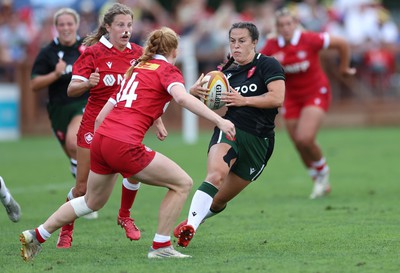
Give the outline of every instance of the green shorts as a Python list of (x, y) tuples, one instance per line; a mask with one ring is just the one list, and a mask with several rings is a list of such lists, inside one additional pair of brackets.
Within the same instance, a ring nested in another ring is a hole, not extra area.
[(65, 144), (65, 139), (68, 127), (71, 121), (74, 117), (79, 115), (83, 115), (83, 114), (87, 101), (85, 100), (75, 102), (64, 105), (48, 104), (47, 109), (53, 132), (61, 144)]
[(236, 128), (236, 135), (235, 140), (228, 140), (225, 134), (216, 127), (210, 142), (209, 148), (213, 145), (219, 143), (226, 143), (231, 146), (235, 153), (232, 158), (237, 158), (230, 170), (243, 179), (250, 181), (254, 181), (259, 177), (266, 166), (268, 161), (272, 154), (274, 147), (274, 133), (269, 137), (259, 137)]

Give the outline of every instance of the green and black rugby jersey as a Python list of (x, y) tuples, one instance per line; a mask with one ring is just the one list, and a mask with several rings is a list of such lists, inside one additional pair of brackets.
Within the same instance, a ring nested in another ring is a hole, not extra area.
[(89, 92), (84, 93), (81, 97), (68, 97), (67, 93), (67, 89), (72, 77), (72, 67), (75, 62), (82, 53), (86, 47), (82, 45), (82, 41), (79, 37), (77, 41), (73, 46), (62, 46), (56, 37), (52, 42), (45, 47), (41, 49), (33, 65), (31, 76), (33, 78), (40, 75), (45, 75), (54, 71), (57, 64), (60, 58), (66, 62), (67, 66), (62, 76), (48, 87), (48, 99), (50, 104), (63, 105), (82, 100), (86, 100), (89, 96)]
[[(267, 85), (269, 83), (276, 80), (285, 80), (284, 71), (279, 62), (274, 58), (257, 53), (254, 59), (251, 63), (241, 66), (233, 63), (229, 68), (223, 71), (227, 77), (231, 86), (240, 93), (243, 97), (258, 96), (268, 92)], [(229, 107), (224, 117), (232, 121), (235, 125), (237, 127), (256, 136), (265, 137), (269, 136), (274, 133), (275, 123), (275, 118), (278, 112), (277, 108), (264, 109), (244, 106), (245, 107)]]

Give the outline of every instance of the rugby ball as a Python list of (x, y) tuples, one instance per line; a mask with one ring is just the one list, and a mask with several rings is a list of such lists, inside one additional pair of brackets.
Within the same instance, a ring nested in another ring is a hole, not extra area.
[(203, 81), (207, 81), (201, 86), (208, 89), (208, 94), (205, 99), (200, 99), (206, 106), (212, 110), (216, 110), (220, 108), (226, 103), (221, 101), (223, 91), (224, 92), (229, 92), (229, 82), (225, 75), (220, 71), (214, 70), (216, 71), (211, 71), (204, 76)]

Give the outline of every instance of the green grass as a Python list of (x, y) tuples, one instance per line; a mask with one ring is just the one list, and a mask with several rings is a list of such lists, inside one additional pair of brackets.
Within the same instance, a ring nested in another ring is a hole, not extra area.
[[(367, 129), (323, 129), (319, 138), (331, 168), (332, 194), (325, 199), (308, 200), (311, 189), (311, 183), (285, 131), (278, 131), (274, 154), (262, 176), (230, 203), (224, 212), (202, 225), (188, 248), (181, 251), (194, 257), (187, 260), (148, 260), (146, 255), (156, 229), (158, 207), (166, 189), (142, 185), (134, 206), (133, 215), (142, 232), (142, 238), (135, 243), (126, 239), (123, 230), (116, 225), (116, 217), (119, 206), (120, 192), (120, 182), (115, 188), (111, 198), (96, 220), (77, 220), (73, 246), (70, 250), (55, 248), (58, 232), (54, 234), (44, 246), (41, 254), (31, 263), (24, 263), (20, 257), (18, 236), (21, 231), (38, 226), (56, 209), (64, 202), (67, 193), (73, 182), (68, 169), (68, 161), (53, 137), (24, 138), (15, 142), (0, 142), (0, 172), (12, 193), (22, 207), (23, 215), (19, 224), (9, 221), (5, 212), (0, 214), (0, 272), (190, 272), (271, 272), (306, 273), (400, 272), (400, 143), (400, 128), (371, 128)], [(192, 194), (205, 177), (206, 151), (210, 132), (201, 133), (198, 145), (184, 145), (179, 134), (171, 134), (165, 142), (159, 142), (152, 135), (146, 138), (147, 145), (175, 160), (192, 176), (195, 182)], [(185, 218), (191, 200), (190, 196), (179, 219)]]

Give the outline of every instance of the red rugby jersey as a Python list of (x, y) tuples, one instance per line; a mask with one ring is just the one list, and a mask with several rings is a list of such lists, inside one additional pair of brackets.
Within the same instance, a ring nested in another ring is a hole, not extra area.
[(281, 64), (285, 71), (286, 83), (286, 98), (301, 96), (314, 92), (316, 92), (322, 87), (327, 87), (329, 83), (327, 78), (320, 64), (319, 57), (319, 52), (320, 50), (328, 47), (330, 42), (328, 33), (303, 32), (299, 30), (296, 30), (294, 36), (289, 44), (285, 44), (284, 38), (280, 36), (267, 40), (261, 51), (262, 54), (275, 57)]
[(142, 54), (142, 47), (133, 43), (128, 43), (127, 48), (122, 52), (117, 49), (103, 36), (99, 42), (87, 48), (74, 64), (72, 74), (72, 79), (79, 79), (87, 82), (91, 73), (95, 72), (96, 68), (99, 68), (100, 78), (98, 85), (90, 89), (90, 95), (86, 106), (81, 125), (90, 130), (93, 131), (95, 120), (98, 114), (112, 94), (118, 90), (126, 71)]
[(141, 143), (147, 131), (154, 121), (162, 115), (165, 109), (173, 97), (168, 93), (174, 84), (184, 85), (184, 80), (181, 71), (175, 66), (171, 64), (161, 55), (156, 55), (154, 59), (141, 65), (134, 69), (132, 76), (124, 80), (116, 97), (117, 103), (114, 109), (110, 112), (96, 132), (97, 133), (128, 143), (132, 143), (137, 144)]

